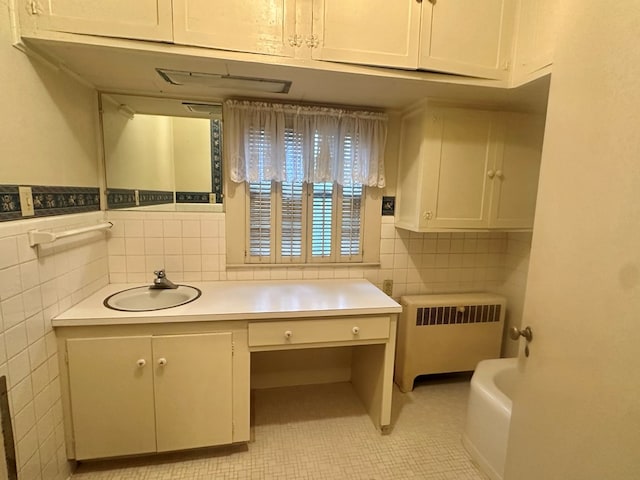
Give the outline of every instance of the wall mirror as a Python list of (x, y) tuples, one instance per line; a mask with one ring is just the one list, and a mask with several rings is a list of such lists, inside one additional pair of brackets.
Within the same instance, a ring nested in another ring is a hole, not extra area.
[(166, 211), (222, 211), (222, 108), (220, 103), (196, 102), (177, 99), (156, 98), (103, 93), (100, 97), (100, 109), (104, 148), (107, 209), (148, 209)]

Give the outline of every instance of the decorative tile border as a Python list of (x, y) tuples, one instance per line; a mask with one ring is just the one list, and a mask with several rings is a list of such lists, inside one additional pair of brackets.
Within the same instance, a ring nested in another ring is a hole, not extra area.
[(100, 210), (100, 202), (99, 187), (48, 186), (31, 186), (33, 206), (35, 215), (22, 217), (18, 185), (0, 185), (0, 221), (6, 221), (26, 219), (37, 217), (53, 216), (88, 212)]
[(211, 119), (211, 142), (212, 186), (212, 192), (215, 193), (216, 199), (216, 203), (223, 203), (222, 155), (223, 143), (222, 125), (222, 121), (218, 119)]
[(209, 203), (209, 198), (210, 192), (182, 192), (176, 191), (176, 203)]
[(36, 217), (71, 214), (87, 212), (100, 210), (100, 197), (99, 188), (95, 187), (44, 186), (32, 186), (33, 202)]
[(158, 205), (159, 204), (174, 203), (174, 192), (172, 191), (139, 190), (139, 205), (142, 206)]
[(118, 189), (109, 188), (107, 191), (107, 208), (111, 209), (126, 208), (136, 207), (135, 190), (131, 189)]
[(20, 219), (22, 218), (20, 200), (18, 186), (16, 185), (0, 185), (0, 221), (7, 221)]

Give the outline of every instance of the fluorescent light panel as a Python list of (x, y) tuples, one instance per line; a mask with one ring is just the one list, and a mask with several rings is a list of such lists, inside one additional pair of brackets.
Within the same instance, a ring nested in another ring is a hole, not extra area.
[(173, 85), (186, 85), (203, 86), (212, 88), (257, 91), (273, 93), (288, 93), (291, 86), (291, 81), (278, 80), (249, 77), (242, 77), (227, 75), (164, 69), (159, 68), (155, 71), (167, 82)]

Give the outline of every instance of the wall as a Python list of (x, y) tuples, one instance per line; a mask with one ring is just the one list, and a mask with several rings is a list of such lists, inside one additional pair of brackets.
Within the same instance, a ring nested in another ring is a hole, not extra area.
[(2, 106), (0, 136), (0, 184), (56, 185), (75, 186), (97, 186), (98, 164), (96, 160), (97, 150), (97, 108), (95, 91), (70, 80), (67, 75), (30, 59), (12, 47), (7, 0), (0, 0), (0, 84), (2, 88), (0, 95)]
[(173, 117), (172, 121), (173, 135), (173, 153), (175, 168), (175, 191), (192, 192), (211, 192), (211, 143), (210, 120), (206, 119), (178, 117)]
[[(50, 321), (52, 317), (107, 283), (107, 252), (104, 234), (91, 234), (38, 250), (28, 246), (26, 231), (37, 228), (56, 229), (99, 222), (104, 213), (96, 212), (73, 215), (0, 223), (0, 374), (7, 376), (20, 480), (60, 480), (68, 478), (70, 471), (64, 448), (58, 374), (58, 357)], [(7, 0), (0, 0), (0, 104), (0, 184), (98, 187), (97, 101), (95, 91), (74, 81), (64, 73), (34, 61), (11, 46), (10, 26)]]
[(84, 214), (11, 222), (0, 223), (0, 317), (2, 321), (0, 333), (0, 375), (7, 375), (19, 474), (21, 480), (37, 479), (54, 480), (66, 479), (70, 472), (65, 452), (60, 397), (58, 358), (54, 333), (50, 319), (108, 283), (106, 243), (103, 233), (94, 233), (59, 241), (54, 245), (33, 248), (28, 245), (27, 231), (34, 229), (61, 230), (98, 222), (103, 216), (102, 212)]
[(524, 314), (533, 331), (530, 358), (520, 357), (518, 381), (515, 390), (504, 479), (510, 480), (571, 479), (609, 479), (630, 480), (640, 478), (640, 394), (638, 342), (640, 338), (640, 161), (640, 49), (637, 42), (640, 29), (640, 2), (634, 0), (604, 3), (592, 0), (564, 0), (560, 3), (567, 14), (563, 27), (559, 30), (552, 74), (536, 216)]
[(131, 119), (119, 112), (117, 106), (109, 101), (103, 101), (102, 112), (107, 183), (110, 188), (174, 191), (174, 180), (172, 123), (170, 117), (137, 114)]
[(384, 217), (381, 229), (381, 263), (379, 267), (346, 266), (342, 267), (244, 267), (227, 270), (225, 264), (225, 213), (170, 213), (142, 211), (108, 211), (108, 219), (114, 223), (108, 242), (110, 279), (112, 283), (127, 282), (150, 282), (153, 278), (153, 271), (164, 265), (170, 278), (177, 281), (310, 279), (335, 278), (364, 278), (381, 287), (384, 279), (394, 280), (393, 297), (409, 294), (473, 290), (497, 290), (502, 283), (504, 259), (507, 247), (507, 236), (504, 232), (486, 233), (454, 233), (420, 234), (394, 229), (392, 216)]

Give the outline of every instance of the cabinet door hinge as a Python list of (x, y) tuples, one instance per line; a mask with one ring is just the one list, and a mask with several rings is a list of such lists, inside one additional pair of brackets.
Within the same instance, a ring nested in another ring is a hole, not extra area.
[(235, 342), (232, 341), (231, 344), (231, 351), (232, 357), (235, 353)]
[(68, 366), (69, 361), (68, 352), (65, 348), (64, 355), (64, 360), (65, 364), (67, 364)]
[(27, 9), (29, 14), (33, 15), (37, 15), (40, 13), (40, 9), (39, 5), (38, 0), (30, 0), (27, 4)]

